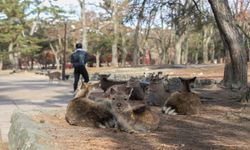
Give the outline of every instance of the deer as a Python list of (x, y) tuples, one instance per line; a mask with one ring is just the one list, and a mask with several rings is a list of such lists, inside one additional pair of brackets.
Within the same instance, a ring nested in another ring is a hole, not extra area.
[(129, 87), (128, 87), (123, 91), (112, 88), (111, 89), (110, 91), (111, 93), (110, 97), (111, 101), (111, 110), (117, 121), (116, 126), (117, 129), (130, 133), (136, 133), (143, 132), (141, 133), (149, 132), (158, 128), (160, 120), (158, 115), (152, 111), (151, 110), (147, 105), (143, 104), (138, 105), (136, 106), (132, 106), (129, 102), (129, 98), (132, 94), (133, 88)]
[(173, 93), (169, 96), (165, 102), (163, 107), (162, 108), (162, 113), (176, 115), (176, 114), (183, 115), (193, 115), (198, 114), (201, 106), (201, 102), (199, 96), (196, 94), (192, 92), (191, 93), (190, 84), (193, 83), (195, 81), (196, 77), (192, 78), (183, 78), (179, 77), (180, 80), (182, 84), (182, 86), (181, 90)]
[(127, 82), (128, 83), (123, 84), (119, 84), (113, 85), (107, 89), (105, 93), (105, 97), (109, 97), (111, 93), (110, 94), (111, 90), (111, 89), (115, 89), (120, 91), (124, 91), (127, 87), (129, 87), (133, 88), (133, 90), (130, 97), (128, 98), (131, 100), (142, 100), (140, 101), (144, 100), (144, 97), (145, 93), (142, 87), (141, 86), (139, 79), (135, 77), (131, 77)]
[(88, 97), (91, 92), (91, 91), (97, 86), (90, 83), (83, 83), (84, 90), (78, 92), (74, 98), (68, 103), (65, 116), (65, 120), (71, 125), (82, 126), (94, 127), (99, 128), (112, 128), (115, 126), (116, 120), (110, 110), (110, 108), (107, 104), (111, 102), (103, 100), (102, 101), (96, 102), (88, 98)]
[(171, 94), (170, 93), (166, 91), (163, 83), (164, 77), (159, 76), (162, 75), (158, 73), (158, 74), (151, 77), (149, 84), (148, 89), (145, 96), (144, 100), (147, 105), (154, 106), (158, 106), (162, 107), (165, 101), (166, 97), (167, 97)]
[(124, 84), (128, 82), (126, 81), (117, 81), (108, 79), (108, 77), (111, 75), (109, 74), (99, 74), (100, 84), (100, 88), (104, 90), (102, 91), (106, 92), (107, 89), (113, 85), (122, 84)]
[(61, 80), (60, 76), (61, 78), (61, 72), (57, 71), (53, 72), (48, 71), (49, 83), (52, 82), (53, 82), (54, 78), (55, 79)]

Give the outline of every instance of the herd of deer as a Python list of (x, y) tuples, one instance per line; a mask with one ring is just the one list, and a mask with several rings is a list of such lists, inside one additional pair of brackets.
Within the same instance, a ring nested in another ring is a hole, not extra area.
[[(99, 82), (94, 84), (88, 83), (82, 83), (78, 91), (73, 99), (68, 104), (65, 116), (66, 121), (71, 125), (110, 128), (131, 133), (138, 132), (148, 132), (158, 128), (160, 120), (158, 113), (152, 111), (151, 106), (162, 107), (162, 113), (173, 115), (179, 114), (182, 115), (191, 115), (199, 113), (201, 102), (199, 96), (190, 90), (190, 83), (195, 81), (196, 77), (188, 79), (186, 78), (179, 78), (182, 84), (182, 88), (177, 91), (170, 91), (166, 83), (168, 80), (166, 76), (165, 77), (161, 71), (156, 74), (145, 75), (141, 78), (132, 77), (127, 81), (117, 81), (108, 79), (110, 75), (104, 75), (106, 74), (99, 75)], [(103, 96), (91, 96), (96, 90), (101, 88), (103, 91)], [(141, 103), (136, 104), (136, 101)]]

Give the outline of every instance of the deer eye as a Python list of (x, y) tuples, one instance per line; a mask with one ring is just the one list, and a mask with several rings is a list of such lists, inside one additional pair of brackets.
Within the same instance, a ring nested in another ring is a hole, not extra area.
[(127, 98), (124, 98), (125, 101), (127, 101)]
[(112, 100), (115, 100), (115, 98), (112, 98)]

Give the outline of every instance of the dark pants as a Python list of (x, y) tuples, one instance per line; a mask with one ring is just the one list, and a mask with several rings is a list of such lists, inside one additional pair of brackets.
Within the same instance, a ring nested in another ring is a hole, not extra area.
[(89, 82), (89, 78), (88, 73), (85, 67), (86, 66), (81, 66), (79, 67), (75, 67), (74, 70), (74, 86), (73, 84), (74, 88), (74, 91), (76, 91), (76, 89), (77, 89), (80, 76), (81, 74), (84, 79), (84, 82), (87, 83)]

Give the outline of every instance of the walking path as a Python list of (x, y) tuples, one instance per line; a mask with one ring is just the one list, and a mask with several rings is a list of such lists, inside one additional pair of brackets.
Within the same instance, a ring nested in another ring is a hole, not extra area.
[(52, 109), (66, 107), (68, 102), (72, 99), (72, 81), (65, 81), (67, 82), (62, 81), (58, 82), (59, 81), (55, 81), (49, 84), (48, 80), (48, 76), (40, 75), (36, 75), (35, 73), (31, 73), (27, 72), (11, 74), (11, 75), (7, 72), (0, 72), (0, 139), (2, 138), (3, 142), (8, 142), (8, 134), (10, 126), (11, 115), (14, 110), (19, 109), (27, 110), (36, 109)]

